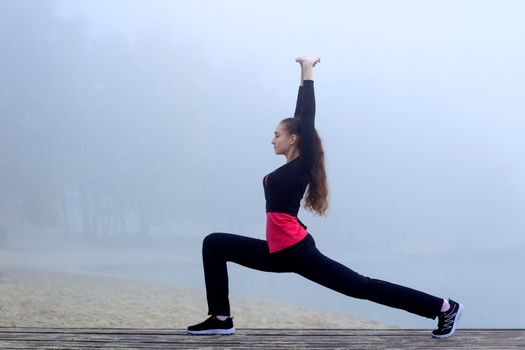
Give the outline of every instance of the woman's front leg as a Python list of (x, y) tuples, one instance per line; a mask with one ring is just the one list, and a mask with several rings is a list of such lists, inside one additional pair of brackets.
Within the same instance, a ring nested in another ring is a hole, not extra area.
[(289, 272), (290, 270), (283, 261), (275, 255), (270, 254), (266, 241), (258, 239), (227, 233), (213, 233), (204, 238), (202, 251), (208, 306), (208, 314), (213, 315), (230, 315), (229, 293), (227, 265), (228, 261), (236, 263), (246, 267), (258, 270), (272, 272)]

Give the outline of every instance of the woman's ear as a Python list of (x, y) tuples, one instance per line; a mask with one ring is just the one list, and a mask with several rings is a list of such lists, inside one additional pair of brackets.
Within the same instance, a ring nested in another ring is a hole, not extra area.
[(297, 143), (297, 136), (296, 134), (292, 134), (290, 137), (290, 144), (293, 145)]

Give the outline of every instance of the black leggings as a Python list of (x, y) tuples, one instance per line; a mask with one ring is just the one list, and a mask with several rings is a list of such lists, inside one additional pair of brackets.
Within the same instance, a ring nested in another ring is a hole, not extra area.
[(433, 319), (438, 315), (442, 306), (443, 299), (412, 289), (380, 280), (370, 278), (361, 275), (341, 264), (323, 255), (316, 247), (313, 237), (309, 234), (301, 241), (292, 246), (280, 251), (270, 254), (266, 241), (227, 233), (212, 233), (203, 240), (203, 259), (208, 306), (208, 315), (230, 315), (230, 308), (228, 296), (228, 285), (227, 262), (233, 262), (253, 269), (270, 272), (294, 272), (310, 280), (336, 291), (352, 297), (369, 300), (377, 303), (404, 310), (425, 317)]

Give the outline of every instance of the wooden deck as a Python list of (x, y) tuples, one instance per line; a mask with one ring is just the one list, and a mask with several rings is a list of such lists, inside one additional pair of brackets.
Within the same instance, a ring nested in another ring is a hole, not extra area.
[(203, 336), (187, 335), (185, 330), (171, 329), (59, 328), (12, 328), (0, 327), (0, 349), (142, 349), (302, 349), (491, 349), (495, 350), (512, 349), (525, 349), (525, 329), (460, 329), (450, 339), (440, 340), (431, 338), (429, 330), (395, 329), (391, 330), (315, 329), (302, 330), (292, 329), (239, 329), (235, 335), (221, 336)]

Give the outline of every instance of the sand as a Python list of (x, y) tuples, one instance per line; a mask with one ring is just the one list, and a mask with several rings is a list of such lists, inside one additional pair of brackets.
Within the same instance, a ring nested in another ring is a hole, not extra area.
[[(169, 285), (154, 285), (136, 281), (92, 274), (10, 268), (0, 268), (0, 326), (91, 327), (185, 328), (189, 325), (202, 321), (206, 316), (207, 311), (204, 290), (177, 287)], [(352, 316), (286, 305), (271, 301), (248, 297), (231, 295), (232, 312), (236, 328), (389, 328), (377, 322), (360, 320)]]
[[(29, 233), (21, 231), (10, 236), (10, 249), (0, 249), (0, 326), (93, 327), (182, 328), (203, 321), (207, 316), (207, 307), (204, 287), (181, 287), (171, 283), (155, 283), (131, 279), (127, 276), (116, 274), (100, 273), (93, 267), (102, 266), (133, 266), (164, 264), (185, 266), (200, 260), (201, 237), (178, 237), (175, 244), (151, 244), (149, 240), (135, 242), (128, 236), (125, 240), (117, 236), (114, 240), (92, 241), (79, 237), (39, 232)], [(230, 299), (236, 328), (390, 328), (377, 322), (362, 320), (347, 314), (341, 314), (295, 306), (249, 296), (231, 294)]]

